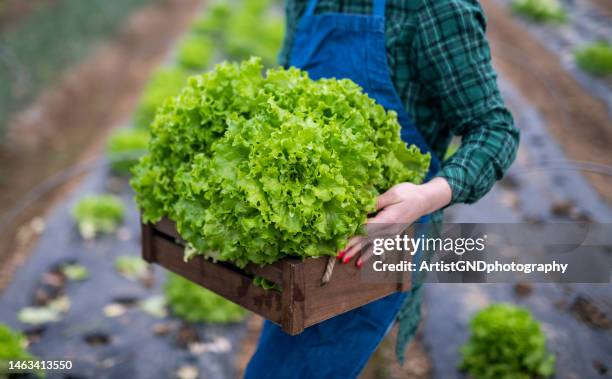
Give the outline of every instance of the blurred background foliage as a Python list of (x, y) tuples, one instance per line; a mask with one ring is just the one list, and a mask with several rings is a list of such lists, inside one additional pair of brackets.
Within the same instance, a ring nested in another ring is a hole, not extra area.
[[(17, 7), (16, 14), (5, 14), (9, 0), (3, 0), (0, 4), (0, 84), (0, 134), (10, 113), (19, 110), (30, 101), (64, 69), (87, 55), (101, 41), (114, 32), (135, 9), (154, 0), (125, 0), (119, 1), (97, 0), (58, 0), (54, 1), (42, 0), (27, 0), (29, 9)], [(20, 12), (30, 13), (18, 22)]]

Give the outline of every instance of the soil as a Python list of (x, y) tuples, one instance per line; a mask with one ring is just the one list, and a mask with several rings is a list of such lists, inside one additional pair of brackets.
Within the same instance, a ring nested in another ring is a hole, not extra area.
[[(142, 8), (130, 17), (120, 32), (113, 39), (94, 51), (89, 57), (74, 67), (69, 68), (56, 83), (42, 93), (32, 105), (13, 117), (9, 123), (7, 137), (0, 147), (0, 215), (6, 216), (11, 208), (31, 189), (53, 176), (80, 162), (99, 155), (102, 150), (106, 135), (114, 127), (126, 122), (135, 107), (139, 94), (153, 69), (167, 56), (177, 37), (183, 33), (192, 18), (196, 16), (202, 0), (160, 0)], [(0, 269), (0, 290), (5, 287), (14, 266), (24, 259), (23, 255), (31, 248), (33, 237), (19, 242), (14, 238), (33, 218), (42, 216), (51, 205), (75, 184), (70, 182), (28, 206), (27, 210), (14, 219), (4, 223), (0, 236), (4, 242), (0, 248), (0, 261), (5, 262)]]
[(607, 314), (597, 306), (593, 300), (585, 296), (578, 295), (570, 307), (571, 312), (579, 319), (591, 327), (599, 329), (608, 329), (612, 328), (612, 321), (609, 319)]
[(612, 15), (612, 2), (609, 0), (592, 0), (593, 3), (599, 8), (607, 15)]
[(31, 0), (27, 1), (17, 0), (2, 0), (0, 3), (0, 31), (1, 31), (20, 21), (34, 10), (39, 7), (52, 2), (54, 0)]
[[(570, 160), (597, 163), (608, 167), (612, 166), (612, 155), (609, 150), (612, 145), (612, 122), (605, 104), (585, 90), (562, 66), (557, 57), (543, 46), (515, 21), (510, 12), (491, 0), (482, 0), (482, 4), (488, 19), (488, 28), (487, 32), (491, 47), (494, 65), (544, 117), (550, 132), (563, 147)], [(585, 172), (584, 175), (608, 203), (612, 202), (612, 177)]]

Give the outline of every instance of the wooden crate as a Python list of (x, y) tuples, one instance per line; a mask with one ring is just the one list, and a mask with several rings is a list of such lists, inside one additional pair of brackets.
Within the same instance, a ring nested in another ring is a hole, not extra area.
[[(375, 283), (361, 280), (361, 271), (353, 264), (336, 264), (330, 281), (325, 285), (321, 286), (321, 280), (329, 258), (311, 258), (303, 260), (292, 258), (287, 258), (270, 265), (261, 266), (250, 264), (244, 270), (225, 262), (213, 262), (200, 256), (195, 256), (186, 263), (183, 258), (184, 246), (172, 221), (164, 219), (154, 225), (142, 224), (142, 257), (148, 262), (158, 264), (244, 307), (281, 326), (286, 333), (293, 335), (301, 333), (305, 328), (366, 304), (398, 291), (407, 291), (410, 287), (410, 275), (405, 273), (386, 273), (387, 277)], [(283, 290), (265, 290), (252, 282), (256, 275), (279, 285)]]

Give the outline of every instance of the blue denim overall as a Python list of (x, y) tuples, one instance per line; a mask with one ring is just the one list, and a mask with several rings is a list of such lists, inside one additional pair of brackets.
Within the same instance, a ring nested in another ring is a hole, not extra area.
[[(422, 136), (412, 123), (392, 83), (386, 56), (385, 34), (385, 0), (373, 0), (373, 15), (363, 15), (334, 13), (314, 14), (318, 0), (310, 0), (303, 16), (298, 22), (289, 64), (307, 71), (312, 79), (327, 78), (348, 78), (360, 85), (369, 96), (373, 98), (387, 110), (396, 111), (401, 128), (401, 138), (408, 143), (417, 145), (423, 153), (431, 152)], [(264, 324), (257, 349), (246, 370), (245, 379), (276, 378), (280, 379), (323, 378), (337, 379), (357, 377), (369, 358), (392, 325), (406, 297), (407, 293), (397, 293), (308, 328), (301, 334), (294, 336), (287, 335), (276, 325), (268, 321)], [(439, 162), (432, 152), (432, 161), (428, 175), (430, 177), (439, 170)]]

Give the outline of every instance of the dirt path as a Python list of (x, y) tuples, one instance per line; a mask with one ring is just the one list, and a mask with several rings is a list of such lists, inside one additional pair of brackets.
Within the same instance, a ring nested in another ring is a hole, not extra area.
[[(605, 104), (591, 95), (579, 85), (562, 66), (557, 57), (549, 52), (515, 21), (510, 13), (491, 0), (483, 0), (482, 4), (488, 17), (488, 34), (496, 67), (544, 117), (550, 132), (560, 143), (571, 160), (596, 163), (612, 167), (612, 155), (609, 150), (612, 145), (612, 122), (609, 117)], [(587, 178), (606, 201), (612, 202), (612, 177), (585, 173)]]
[(606, 14), (612, 16), (612, 2), (608, 0), (593, 0), (593, 3), (601, 9)]
[[(28, 191), (48, 178), (77, 163), (98, 155), (102, 149), (105, 137), (110, 129), (126, 121), (133, 111), (140, 92), (150, 73), (165, 57), (177, 38), (186, 28), (197, 13), (201, 0), (161, 0), (143, 8), (129, 18), (125, 26), (115, 38), (95, 51), (84, 61), (68, 70), (58, 82), (39, 96), (35, 103), (14, 117), (10, 123), (6, 140), (0, 146), (0, 215), (4, 216)], [(43, 214), (60, 191), (56, 191), (40, 201), (29, 205), (28, 210), (15, 219), (10, 220), (0, 233), (0, 238), (5, 241), (0, 248), (0, 261), (6, 262), (0, 269), (0, 290), (5, 285), (12, 267), (28, 249), (28, 241), (15, 241), (14, 237), (25, 222)]]

